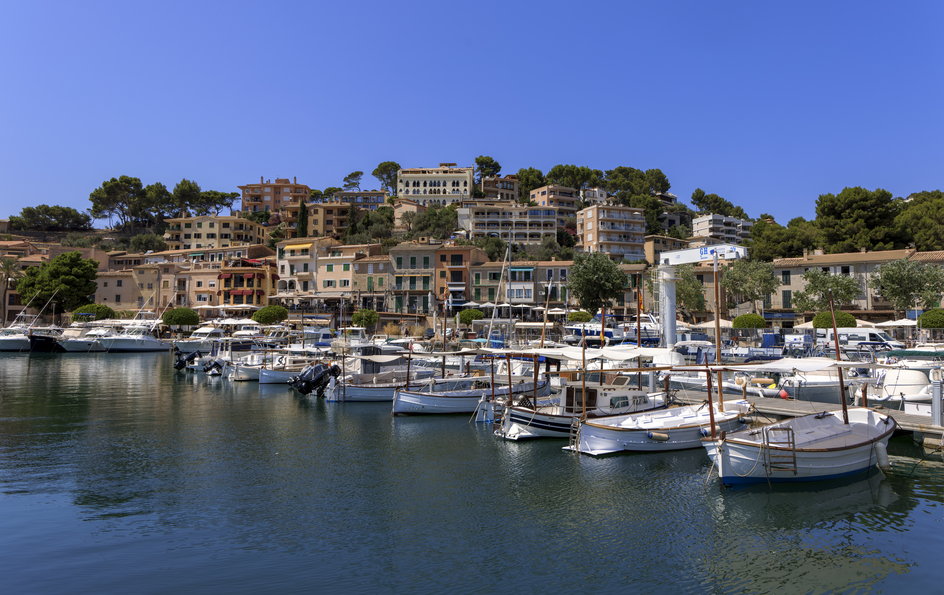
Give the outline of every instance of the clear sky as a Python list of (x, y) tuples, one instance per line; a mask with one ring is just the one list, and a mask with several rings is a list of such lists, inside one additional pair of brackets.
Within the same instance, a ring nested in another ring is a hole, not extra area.
[(352, 170), (366, 171), (364, 188), (378, 186), (370, 173), (380, 161), (393, 160), (408, 168), (451, 162), (470, 165), (480, 153), (496, 157), (505, 173), (568, 162), (607, 170), (617, 165), (663, 169), (680, 199), (687, 200), (696, 186), (724, 196), (754, 216), (767, 211), (783, 223), (795, 216), (813, 217), (817, 195), (850, 186), (883, 187), (898, 195), (941, 187), (944, 145), (944, 2), (712, 1), (376, 2), (259, 1), (61, 2), (4, 0), (0, 32), (0, 170), (5, 181), (0, 196), (0, 217), (17, 214), (24, 206), (47, 203), (88, 209), (88, 194), (106, 179), (124, 174), (173, 187), (182, 177), (194, 179), (205, 189), (232, 191), (259, 178), (292, 177), (315, 188), (336, 185)]

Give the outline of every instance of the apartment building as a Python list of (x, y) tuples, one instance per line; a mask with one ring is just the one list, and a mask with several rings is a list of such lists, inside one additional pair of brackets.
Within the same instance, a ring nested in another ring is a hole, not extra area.
[(665, 251), (683, 250), (689, 247), (689, 241), (669, 236), (657, 235), (646, 235), (644, 238), (644, 249), (645, 259), (648, 264), (652, 266), (656, 266), (660, 264), (659, 256)]
[(609, 195), (603, 188), (594, 187), (596, 188), (588, 188), (579, 190), (579, 195), (582, 201), (589, 204), (602, 204), (607, 202)]
[[(481, 304), (509, 303), (513, 305), (530, 306), (532, 310), (541, 307), (555, 308), (567, 305), (568, 295), (567, 285), (568, 273), (573, 261), (517, 261), (510, 263), (505, 272), (505, 278), (500, 284), (503, 262), (489, 262), (471, 266), (472, 282), (472, 301)], [(526, 314), (526, 309), (521, 309), (515, 314)], [(491, 313), (486, 306), (487, 314)]]
[(218, 274), (219, 286), (217, 291), (220, 306), (238, 311), (242, 308), (249, 311), (268, 305), (270, 296), (275, 294), (276, 283), (278, 279), (275, 262), (269, 261), (258, 261), (245, 259), (229, 265), (225, 265), (221, 267)]
[(719, 240), (724, 243), (739, 244), (750, 237), (751, 230), (753, 225), (752, 221), (716, 214), (708, 214), (692, 219), (692, 236), (706, 236)]
[(405, 313), (432, 313), (431, 307), (435, 305), (434, 284), (435, 267), (437, 251), (442, 245), (438, 243), (430, 243), (421, 239), (416, 241), (402, 243), (390, 249), (389, 256), (393, 268), (391, 272), (392, 282), (391, 292), (393, 296), (394, 311)]
[(488, 262), (488, 256), (482, 249), (472, 246), (444, 245), (436, 251), (435, 270), (435, 295), (439, 301), (444, 301), (452, 307), (450, 313), (457, 311), (463, 304), (471, 299), (472, 266)]
[(469, 239), (496, 237), (508, 243), (521, 244), (540, 244), (545, 236), (556, 237), (558, 222), (558, 210), (553, 207), (534, 207), (505, 202), (493, 201), (476, 200), (464, 202), (458, 210), (458, 226), (467, 232)]
[(319, 258), (317, 262), (316, 276), (314, 282), (316, 299), (330, 308), (340, 304), (342, 299), (349, 304), (358, 301), (354, 286), (355, 271), (354, 264), (357, 260), (367, 257), (381, 255), (381, 244), (359, 244), (357, 245), (335, 245), (328, 249), (327, 255)]
[(355, 300), (360, 308), (372, 309), (379, 312), (388, 309), (388, 302), (392, 265), (388, 255), (375, 255), (365, 257), (354, 261), (353, 290), (355, 294)]
[(277, 178), (274, 182), (260, 177), (260, 182), (256, 184), (249, 184), (237, 187), (241, 190), (241, 211), (252, 212), (268, 211), (274, 213), (281, 211), (286, 206), (292, 204), (297, 205), (301, 199), (309, 200), (310, 194), (310, 189), (307, 185), (297, 183), (297, 177), (290, 180), (286, 178)]
[(530, 194), (530, 200), (540, 206), (557, 208), (558, 214), (558, 225), (563, 227), (566, 219), (570, 217), (575, 217), (578, 210), (578, 205), (580, 198), (578, 191), (576, 189), (557, 185), (548, 185), (532, 190)]
[(168, 226), (163, 237), (170, 250), (214, 249), (240, 245), (261, 244), (266, 240), (266, 230), (265, 226), (241, 217), (209, 215), (166, 219)]
[(576, 215), (577, 223), (578, 249), (585, 252), (600, 252), (615, 260), (641, 261), (645, 259), (645, 235), (646, 225), (643, 209), (608, 204), (591, 206), (580, 211)]
[(410, 230), (410, 218), (414, 218), (421, 213), (426, 211), (427, 207), (413, 200), (400, 198), (396, 198), (393, 205), (394, 213), (394, 231), (406, 232)]
[(519, 186), (517, 175), (510, 174), (503, 176), (489, 176), (483, 177), (481, 182), (483, 195), (486, 200), (495, 200), (513, 202), (517, 201)]
[(442, 163), (436, 168), (421, 168), (401, 169), (398, 173), (398, 190), (397, 195), (402, 198), (408, 198), (426, 206), (442, 206), (470, 199), (474, 188), (474, 167), (459, 167), (454, 163)]
[(322, 237), (306, 237), (280, 241), (276, 245), (276, 262), (279, 278), (277, 284), (277, 296), (281, 298), (294, 297), (310, 297), (317, 289), (315, 281), (319, 258), (327, 256), (330, 250), (341, 243), (337, 239)]
[(370, 210), (375, 210), (380, 207), (386, 205), (389, 195), (386, 191), (378, 190), (370, 190), (364, 191), (356, 190), (354, 191), (344, 191), (336, 192), (333, 197), (333, 201), (322, 201), (325, 202), (338, 202), (353, 205), (358, 208)]
[(95, 303), (105, 304), (117, 311), (149, 311), (159, 315), (168, 308), (191, 305), (187, 295), (177, 283), (177, 275), (183, 267), (179, 263), (138, 264), (129, 269), (99, 272), (96, 281)]
[(340, 237), (349, 225), (352, 205), (347, 203), (335, 202), (326, 202), (308, 205), (309, 219), (309, 227), (307, 235), (311, 237), (328, 236)]

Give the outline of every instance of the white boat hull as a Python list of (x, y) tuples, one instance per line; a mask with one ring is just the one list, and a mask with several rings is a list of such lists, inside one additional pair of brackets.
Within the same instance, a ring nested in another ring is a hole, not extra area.
[(101, 352), (105, 351), (105, 348), (99, 340), (91, 339), (79, 339), (60, 339), (58, 342), (61, 348), (67, 352)]
[[(659, 411), (618, 416), (602, 420), (588, 420), (581, 423), (576, 447), (580, 453), (599, 456), (625, 451), (646, 452), (700, 448), (702, 438), (710, 434), (710, 414), (705, 406), (687, 406)], [(716, 432), (729, 432), (740, 428), (744, 416), (749, 410), (749, 403), (745, 401), (725, 401), (725, 412), (718, 411), (716, 403), (714, 416)]]
[(283, 370), (263, 368), (258, 371), (258, 380), (260, 384), (287, 384), (291, 378), (297, 376), (301, 373), (302, 369), (292, 370)]
[(116, 336), (99, 339), (106, 352), (151, 352), (166, 351), (170, 348), (169, 344), (164, 343), (157, 339), (150, 340), (145, 339)]
[[(514, 406), (505, 410), (502, 416), (501, 425), (496, 431), (496, 435), (502, 438), (515, 441), (527, 439), (546, 438), (570, 438), (575, 414), (552, 414), (529, 408)], [(647, 395), (646, 401), (633, 411), (635, 413), (665, 408), (666, 404), (663, 396)]]
[[(480, 400), (490, 399), (492, 394), (491, 386), (478, 389), (432, 393), (427, 393), (402, 390), (397, 390), (394, 397), (392, 410), (394, 415), (408, 414), (434, 414), (471, 413), (475, 412)], [(512, 395), (518, 394), (525, 395), (533, 393), (534, 386), (531, 381), (513, 386)], [(550, 385), (546, 379), (538, 383), (538, 396), (547, 396), (550, 392)], [(503, 386), (495, 388), (495, 396), (497, 401), (501, 401), (508, 396), (508, 386)]]
[[(765, 445), (758, 436), (762, 435), (764, 428), (742, 431), (727, 436), (725, 440), (705, 440), (703, 444), (724, 485), (764, 482), (799, 482), (838, 478), (868, 471), (887, 458), (887, 443), (897, 426), (892, 418), (864, 408), (849, 409), (850, 426), (842, 424), (840, 411), (808, 416), (771, 425), (778, 426), (802, 420), (821, 420), (823, 428), (814, 427), (810, 432), (819, 432), (823, 435), (805, 442), (802, 435), (797, 436), (796, 447), (792, 449)], [(768, 461), (767, 454), (780, 454), (776, 461), (790, 461), (785, 465)], [(755, 436), (748, 442), (740, 441), (742, 436)]]
[(0, 352), (11, 352), (30, 351), (30, 341), (28, 336), (24, 334), (0, 338)]

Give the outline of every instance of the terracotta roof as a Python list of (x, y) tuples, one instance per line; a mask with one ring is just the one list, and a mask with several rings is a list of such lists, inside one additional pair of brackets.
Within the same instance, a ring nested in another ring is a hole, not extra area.
[(774, 259), (773, 263), (775, 267), (825, 266), (830, 265), (841, 265), (858, 263), (885, 262), (904, 259), (912, 255), (914, 251), (909, 249), (872, 252), (855, 252), (817, 255), (812, 254), (805, 257)]
[(921, 262), (944, 263), (944, 251), (927, 251), (925, 252), (917, 252), (909, 259), (914, 261)]
[(17, 259), (17, 262), (42, 262), (48, 260), (48, 255), (40, 254), (30, 255), (21, 257)]

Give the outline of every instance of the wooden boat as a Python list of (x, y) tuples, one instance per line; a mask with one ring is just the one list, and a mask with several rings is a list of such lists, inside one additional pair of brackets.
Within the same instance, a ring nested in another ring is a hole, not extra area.
[[(710, 434), (712, 414), (707, 403), (697, 406), (688, 406), (581, 421), (575, 447), (578, 452), (595, 456), (610, 454), (625, 451), (659, 451), (698, 448), (701, 444), (701, 439)], [(746, 414), (750, 411), (750, 402), (742, 400), (724, 402), (724, 412), (715, 403), (711, 404), (716, 431), (730, 432), (740, 427)]]
[(877, 465), (888, 465), (887, 443), (898, 425), (893, 418), (870, 409), (858, 407), (848, 409), (849, 424), (843, 423), (841, 411), (819, 413), (790, 419), (752, 429), (745, 429), (702, 442), (724, 485), (763, 482), (785, 482), (808, 481), (842, 477), (865, 472)]
[[(423, 392), (401, 389), (395, 392), (392, 411), (394, 415), (411, 414), (474, 413), (481, 399), (491, 399), (493, 389), (488, 378), (483, 377), (478, 379), (474, 388), (453, 391)], [(532, 379), (520, 379), (512, 379), (512, 384), (497, 385), (493, 388), (496, 401), (502, 401), (510, 395), (534, 395), (535, 385)], [(550, 392), (550, 381), (545, 378), (537, 382), (537, 396), (547, 396)]]
[[(575, 418), (582, 415), (584, 407), (580, 386), (571, 384), (565, 387), (557, 402), (548, 405), (532, 404), (528, 396), (520, 397), (515, 404), (505, 408), (495, 434), (503, 439), (514, 440), (541, 438), (570, 438)], [(635, 389), (629, 386), (629, 376), (616, 377), (610, 384), (588, 386), (586, 407), (588, 419), (646, 411), (665, 408), (667, 403), (664, 393)]]

